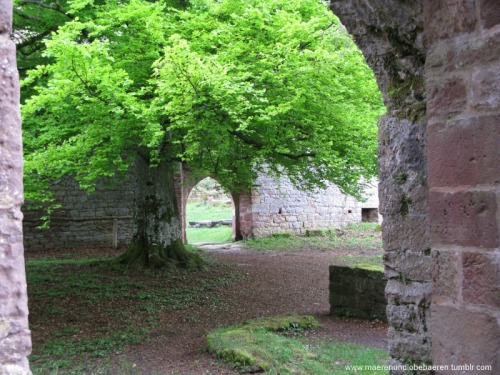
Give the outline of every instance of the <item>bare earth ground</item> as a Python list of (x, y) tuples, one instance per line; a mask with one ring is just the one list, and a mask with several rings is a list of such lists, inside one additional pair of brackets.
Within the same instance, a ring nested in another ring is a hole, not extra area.
[[(387, 325), (378, 321), (367, 321), (350, 318), (329, 317), (328, 288), (328, 266), (334, 263), (335, 251), (265, 252), (248, 251), (234, 244), (206, 245), (209, 255), (233, 268), (243, 276), (217, 291), (217, 297), (223, 302), (212, 305), (196, 306), (188, 311), (183, 310), (171, 311), (161, 316), (157, 329), (152, 329), (148, 342), (135, 345), (129, 345), (124, 352), (116, 354), (109, 358), (110, 374), (232, 374), (239, 373), (205, 351), (205, 335), (217, 327), (230, 325), (254, 318), (295, 312), (301, 314), (310, 314), (316, 316), (322, 325), (319, 329), (306, 333), (311, 339), (322, 338), (352, 342), (377, 347), (386, 348)], [(99, 250), (88, 249), (87, 256)], [(34, 338), (34, 346), (38, 340), (36, 334)], [(114, 367), (119, 363), (121, 367)]]

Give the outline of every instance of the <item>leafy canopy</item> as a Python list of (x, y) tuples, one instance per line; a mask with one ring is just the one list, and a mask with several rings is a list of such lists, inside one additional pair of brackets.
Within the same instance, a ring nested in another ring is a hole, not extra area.
[(376, 175), (376, 119), (385, 111), (374, 78), (362, 55), (338, 20), (322, 3), (315, 0), (199, 0), (177, 4), (139, 0), (113, 1), (75, 0), (67, 3), (71, 17), (45, 40), (44, 64), (32, 69), (23, 83), (24, 90), (35, 93), (23, 105), (27, 199), (41, 200), (48, 197), (47, 182), (69, 174), (74, 176), (84, 188), (91, 190), (98, 178), (125, 172), (137, 156), (145, 157), (153, 165), (161, 160), (185, 161), (193, 168), (214, 175), (226, 189), (237, 190), (251, 186), (259, 170), (288, 175), (293, 182), (306, 189), (323, 186), (326, 181), (334, 182), (346, 193), (358, 196), (363, 181)]

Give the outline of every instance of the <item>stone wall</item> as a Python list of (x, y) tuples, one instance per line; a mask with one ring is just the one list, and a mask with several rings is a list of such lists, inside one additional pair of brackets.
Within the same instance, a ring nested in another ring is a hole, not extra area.
[[(432, 264), (428, 230), (427, 176), (426, 159), (426, 106), (424, 76), (424, 67), (426, 52), (423, 42), (423, 1), (386, 0), (370, 1), (331, 0), (331, 8), (339, 17), (363, 52), (369, 65), (373, 68), (379, 86), (384, 94), (388, 112), (379, 122), (379, 186), (380, 212), (383, 216), (382, 230), (385, 253), (385, 272), (388, 280), (386, 290), (388, 300), (387, 317), (390, 326), (388, 336), (391, 365), (398, 366), (409, 363), (431, 363), (431, 343), (428, 325), (432, 287), (431, 282)], [(393, 370), (394, 375), (404, 371)]]
[(286, 232), (301, 235), (305, 234), (308, 229), (338, 228), (348, 224), (362, 221), (362, 208), (378, 208), (378, 196), (375, 182), (372, 188), (366, 191), (367, 202), (360, 202), (353, 198), (345, 195), (334, 185), (329, 186), (326, 190), (322, 190), (312, 193), (308, 193), (296, 189), (287, 178), (283, 177), (277, 180), (267, 175), (260, 175), (256, 182), (257, 187), (250, 194), (250, 204), (246, 208), (246, 215), (243, 220), (246, 229), (245, 236), (255, 236), (259, 237)]
[(40, 212), (24, 210), (25, 215), (24, 226), (24, 245), (31, 250), (59, 247), (110, 246), (118, 247), (127, 245), (132, 236), (132, 212), (134, 196), (134, 183), (132, 178), (112, 184), (99, 183), (94, 194), (90, 194), (80, 189), (75, 181), (68, 177), (52, 185), (58, 203), (62, 205), (51, 217), (50, 227), (46, 229), (36, 228), (43, 223), (40, 219)]
[(0, 375), (30, 374), (27, 357), (31, 351), (31, 343), (30, 332), (28, 328), (28, 313), (26, 283), (24, 267), (24, 261), (21, 205), (23, 200), (22, 169), (22, 149), (18, 75), (16, 66), (15, 45), (9, 39), (12, 17), (12, 1), (0, 1), (0, 8)]
[(490, 371), (472, 371), (467, 373), (499, 374), (500, 368), (500, 118), (500, 2), (495, 0), (430, 1), (425, 2), (426, 37), (429, 49), (426, 65), (429, 128), (428, 135), (430, 222), (434, 269), (430, 327), (433, 341), (432, 356), (435, 364), (452, 365), (491, 365)]
[[(39, 229), (41, 212), (25, 210), (24, 231), (24, 245), (31, 250), (64, 247), (109, 246), (123, 247), (127, 245), (132, 236), (132, 222), (134, 191), (134, 174), (132, 170), (128, 179), (114, 184), (99, 183), (94, 194), (90, 194), (80, 189), (74, 180), (66, 178), (52, 185), (57, 201), (62, 207), (52, 214), (49, 229)], [(258, 186), (250, 193), (233, 195), (233, 201), (238, 201), (240, 208), (240, 227), (243, 237), (262, 236), (285, 232), (303, 234), (309, 229), (337, 228), (350, 223), (362, 221), (362, 208), (378, 208), (378, 200), (376, 188), (367, 191), (368, 201), (359, 202), (342, 194), (337, 187), (333, 186), (311, 195), (298, 190), (284, 177), (279, 182), (262, 174), (257, 181)], [(187, 200), (194, 186), (206, 176), (192, 176), (184, 165), (176, 175), (176, 192), (181, 219), (185, 218)], [(185, 243), (185, 220), (183, 220), (183, 236)]]
[(386, 310), (387, 302), (385, 296), (386, 279), (383, 272), (379, 271), (341, 266), (332, 266), (329, 267), (330, 282), (329, 289), (330, 315), (349, 316), (370, 319), (378, 319), (386, 321)]

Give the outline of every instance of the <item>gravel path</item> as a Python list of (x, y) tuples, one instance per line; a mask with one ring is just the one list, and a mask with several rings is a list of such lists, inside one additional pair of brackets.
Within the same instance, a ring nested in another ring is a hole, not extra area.
[[(387, 324), (382, 323), (328, 316), (329, 307), (328, 298), (328, 267), (332, 262), (334, 251), (304, 251), (291, 253), (281, 252), (263, 252), (247, 251), (234, 244), (222, 245), (202, 245), (215, 259), (230, 264), (245, 276), (230, 285), (219, 293), (218, 297), (220, 301), (211, 308), (201, 307), (186, 311), (173, 312), (167, 316), (157, 325), (161, 328), (152, 332), (148, 343), (129, 347), (122, 360), (126, 357), (132, 374), (239, 374), (228, 366), (220, 363), (211, 355), (205, 352), (205, 335), (215, 328), (232, 324), (259, 317), (289, 313), (310, 314), (316, 316), (320, 321), (323, 327), (308, 334), (313, 337), (348, 341), (382, 348), (386, 347)], [(123, 374), (123, 369), (110, 373)]]

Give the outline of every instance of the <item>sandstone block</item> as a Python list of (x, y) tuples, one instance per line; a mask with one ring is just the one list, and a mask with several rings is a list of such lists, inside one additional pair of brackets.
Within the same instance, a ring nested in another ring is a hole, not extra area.
[(474, 246), (486, 248), (494, 248), (499, 246), (499, 239), (498, 226), (496, 217), (497, 213), (497, 195), (491, 191), (461, 191), (453, 193), (445, 193), (430, 190), (430, 212), (431, 238), (435, 244), (455, 244), (463, 246)]
[(475, 304), (484, 304), (500, 310), (500, 253), (494, 253), (486, 254), (471, 252), (463, 252), (463, 297), (464, 301)]
[(500, 115), (488, 115), (461, 120), (446, 124), (436, 124), (429, 127), (428, 153), (429, 157), (429, 186), (434, 187), (483, 184), (495, 184), (500, 183), (500, 149), (498, 142), (500, 135)]
[[(500, 358), (498, 350), (500, 346), (500, 332), (498, 323), (496, 318), (480, 312), (473, 313), (463, 308), (433, 304), (431, 308), (431, 317), (430, 324), (432, 335), (432, 349), (434, 364), (462, 365), (466, 364), (483, 365), (492, 365), (492, 371), (480, 371), (481, 374), (495, 375), (500, 366)], [(448, 375), (457, 372), (441, 372)]]

